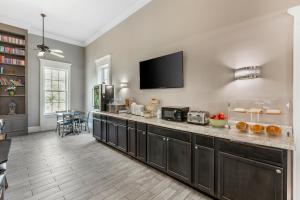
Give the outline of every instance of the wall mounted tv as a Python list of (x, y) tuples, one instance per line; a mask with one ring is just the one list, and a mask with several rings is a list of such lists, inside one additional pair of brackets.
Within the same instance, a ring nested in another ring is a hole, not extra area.
[(183, 75), (183, 51), (171, 54), (156, 58), (140, 62), (140, 89), (148, 89), (169, 88), (182, 88), (184, 84)]

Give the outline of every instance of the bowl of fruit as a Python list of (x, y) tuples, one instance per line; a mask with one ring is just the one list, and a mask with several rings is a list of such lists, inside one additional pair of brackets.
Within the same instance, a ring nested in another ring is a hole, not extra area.
[(210, 125), (217, 128), (224, 128), (227, 123), (227, 119), (224, 113), (222, 112), (216, 115), (211, 116), (209, 120), (210, 121)]

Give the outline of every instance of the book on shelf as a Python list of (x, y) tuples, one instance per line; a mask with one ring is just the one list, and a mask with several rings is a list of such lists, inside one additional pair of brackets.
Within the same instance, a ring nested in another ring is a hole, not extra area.
[(4, 56), (0, 56), (0, 64), (5, 64), (20, 65), (25, 66), (25, 61), (20, 59), (11, 58), (7, 58)]
[(8, 78), (0, 77), (0, 85), (8, 85), (9, 83), (10, 82), (6, 79)]
[(24, 82), (23, 84), (22, 80), (18, 79), (20, 80), (12, 80), (14, 79), (8, 80), (8, 79), (4, 77), (0, 77), (0, 85), (5, 86), (24, 86)]
[(23, 39), (18, 38), (2, 34), (0, 34), (0, 41), (4, 42), (9, 43), (20, 45), (25, 45), (25, 40)]
[(24, 49), (16, 48), (1, 46), (0, 47), (0, 53), (4, 53), (18, 55), (23, 56), (25, 55), (25, 51)]

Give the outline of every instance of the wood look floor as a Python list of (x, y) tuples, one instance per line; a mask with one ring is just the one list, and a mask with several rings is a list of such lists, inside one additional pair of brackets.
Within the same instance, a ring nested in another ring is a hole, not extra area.
[(168, 199), (181, 200), (185, 199), (190, 200), (206, 200), (210, 199), (197, 191), (165, 175), (106, 146), (96, 141), (91, 134), (84, 134), (60, 138), (53, 132), (48, 132), (13, 138), (12, 146), (9, 157), (7, 177), (10, 186), (6, 192), (5, 200), (35, 200), (42, 199), (48, 200), (89, 199), (98, 200), (102, 199), (111, 200), (133, 200), (152, 199), (157, 200)]

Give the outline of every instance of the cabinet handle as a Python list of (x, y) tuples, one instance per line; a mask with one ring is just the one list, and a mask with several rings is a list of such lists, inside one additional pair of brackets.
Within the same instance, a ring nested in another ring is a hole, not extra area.
[(281, 170), (277, 169), (276, 172), (277, 174), (281, 174), (283, 172)]
[(168, 141), (169, 141), (169, 138), (165, 139)]
[(198, 146), (195, 146), (195, 149), (198, 149)]
[(166, 139), (167, 138), (163, 138), (164, 142)]
[(143, 135), (145, 135), (145, 132), (142, 132)]

